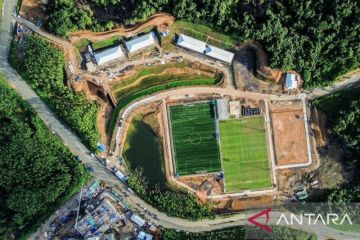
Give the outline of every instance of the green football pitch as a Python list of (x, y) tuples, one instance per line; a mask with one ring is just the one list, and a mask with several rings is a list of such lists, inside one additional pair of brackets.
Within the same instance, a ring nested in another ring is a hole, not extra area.
[(225, 187), (227, 192), (231, 192), (248, 189), (258, 189), (271, 187), (271, 181), (268, 157), (267, 145), (265, 132), (264, 121), (264, 117), (250, 117), (252, 118), (247, 118), (224, 121), (219, 122), (221, 148), (221, 152), (223, 163), (225, 182)]
[(186, 175), (209, 172), (216, 172), (221, 171), (221, 165), (217, 140), (216, 139), (215, 128), (214, 109), (213, 105), (208, 102), (204, 103), (196, 103), (189, 105), (179, 105), (170, 107), (170, 114), (172, 134), (174, 155), (176, 166), (176, 173), (179, 175)]

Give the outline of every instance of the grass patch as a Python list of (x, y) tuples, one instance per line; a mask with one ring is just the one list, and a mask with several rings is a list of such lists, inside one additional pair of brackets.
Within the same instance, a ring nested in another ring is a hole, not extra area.
[(92, 45), (95, 51), (99, 49), (105, 48), (120, 44), (122, 41), (122, 37), (116, 36), (100, 41), (92, 42)]
[(162, 85), (155, 86), (147, 88), (147, 89), (136, 92), (121, 99), (118, 104), (110, 121), (109, 128), (108, 132), (109, 132), (110, 136), (114, 131), (116, 124), (117, 119), (122, 109), (133, 101), (135, 100), (154, 93), (178, 87), (190, 86), (201, 85), (215, 85), (219, 83), (221, 78), (217, 78), (213, 79), (193, 79), (190, 81), (177, 81), (166, 83)]
[(238, 119), (219, 122), (221, 149), (224, 171), (226, 191), (230, 192), (239, 190), (250, 189), (258, 189), (271, 187), (271, 182), (268, 157), (266, 138), (265, 134), (264, 119), (263, 117), (254, 117), (252, 118)]
[(199, 103), (191, 105), (185, 105), (171, 106), (170, 111), (174, 156), (176, 163), (176, 173), (180, 175), (187, 175), (197, 173), (221, 171), (221, 165), (217, 141), (216, 139), (215, 132), (214, 105), (208, 102), (204, 103)]
[(171, 63), (160, 65), (156, 65), (144, 68), (143, 68), (138, 71), (132, 76), (124, 79), (120, 82), (116, 83), (113, 87), (113, 91), (118, 91), (127, 86), (137, 81), (138, 79), (147, 75), (155, 74), (159, 74), (163, 72), (168, 68), (184, 68), (188, 66), (186, 63), (182, 62), (180, 63)]
[(120, 100), (120, 99), (136, 92), (144, 90), (150, 87), (153, 87), (159, 85), (165, 84), (169, 82), (184, 82), (189, 81), (194, 82), (194, 85), (211, 85), (216, 84), (218, 78), (222, 79), (221, 78), (221, 77), (214, 78), (203, 75), (177, 74), (168, 74), (164, 75), (153, 75), (146, 77), (142, 79), (141, 83), (134, 85), (133, 87), (123, 88), (121, 90), (115, 91), (113, 92), (115, 97)]
[(233, 37), (220, 33), (206, 26), (199, 24), (192, 23), (184, 21), (177, 20), (171, 28), (171, 33), (167, 36), (162, 39), (163, 50), (168, 51), (170, 50), (175, 46), (171, 43), (176, 33), (177, 34), (182, 33), (186, 35), (190, 36), (199, 40), (208, 42), (208, 43), (217, 47), (231, 51), (235, 49), (237, 42)]

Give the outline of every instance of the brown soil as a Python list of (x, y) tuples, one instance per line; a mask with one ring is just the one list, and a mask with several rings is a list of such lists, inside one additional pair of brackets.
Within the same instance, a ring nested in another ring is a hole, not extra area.
[(312, 123), (313, 131), (316, 141), (316, 146), (319, 147), (323, 147), (327, 144), (328, 140), (327, 132), (325, 126), (326, 119), (326, 115), (316, 109), (315, 108), (312, 112), (312, 119), (313, 125)]
[(263, 208), (272, 206), (274, 204), (273, 199), (275, 197), (268, 195), (262, 195), (264, 196), (252, 197), (244, 198), (224, 199), (219, 202), (218, 203), (217, 208), (218, 206), (219, 210), (238, 211), (249, 209), (259, 208)]
[(308, 162), (307, 149), (305, 128), (305, 124), (303, 119), (297, 119), (296, 115), (303, 116), (303, 110), (301, 101), (295, 101), (290, 104), (286, 104), (286, 105), (281, 102), (273, 103), (270, 104), (270, 112), (272, 120), (272, 125), (274, 136), (276, 159), (277, 165), (284, 165), (293, 164), (304, 163)]
[(282, 84), (283, 78), (282, 80), (283, 74), (283, 72), (281, 70), (269, 68), (270, 67), (262, 67), (257, 70), (257, 73), (262, 76), (268, 80), (272, 81), (278, 84)]
[(101, 142), (108, 146), (109, 146), (110, 142), (110, 139), (108, 135), (107, 134), (108, 125), (109, 121), (110, 120), (112, 115), (113, 109), (109, 104), (105, 103), (101, 103), (98, 113), (97, 120), (97, 126), (101, 136)]
[(43, 20), (45, 17), (45, 7), (41, 0), (22, 0), (21, 6), (19, 14), (21, 17), (25, 18), (34, 23), (39, 19), (43, 21)]
[(70, 39), (71, 43), (75, 43), (83, 39), (88, 39), (91, 41), (98, 41), (106, 39), (115, 36), (121, 36), (130, 37), (142, 31), (150, 26), (158, 27), (160, 31), (168, 27), (173, 25), (175, 18), (168, 14), (163, 13), (159, 13), (154, 15), (148, 19), (145, 23), (136, 25), (136, 26), (128, 28), (122, 27), (113, 30), (102, 32), (83, 31), (79, 31), (75, 32), (70, 35)]
[(183, 176), (178, 178), (179, 181), (187, 185), (191, 188), (200, 193), (206, 196), (207, 195), (214, 195), (223, 194), (224, 190), (224, 186), (222, 181), (215, 181), (213, 175), (209, 174), (205, 174), (207, 175), (203, 175)]

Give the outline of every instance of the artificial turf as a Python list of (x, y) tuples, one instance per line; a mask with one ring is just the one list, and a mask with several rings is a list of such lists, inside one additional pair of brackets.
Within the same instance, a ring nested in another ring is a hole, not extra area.
[(213, 109), (213, 105), (208, 102), (203, 103), (196, 103), (189, 105), (179, 105), (170, 107), (170, 114), (172, 134), (174, 155), (176, 164), (176, 173), (179, 175), (186, 175), (209, 172), (216, 172), (221, 171), (221, 165), (218, 146), (215, 133), (215, 122)]
[(268, 152), (267, 148), (266, 135), (263, 117), (252, 117), (250, 118), (246, 118), (223, 121), (219, 122), (221, 154), (223, 163), (225, 182), (225, 187), (227, 192), (231, 192), (248, 189), (259, 189), (271, 187), (271, 181), (268, 157)]

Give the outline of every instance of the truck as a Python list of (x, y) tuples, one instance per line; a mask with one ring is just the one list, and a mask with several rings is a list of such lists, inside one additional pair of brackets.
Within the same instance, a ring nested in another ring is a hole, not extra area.
[(127, 183), (128, 178), (120, 171), (120, 170), (116, 169), (114, 171), (115, 176), (120, 179), (120, 181), (124, 182), (122, 183)]

